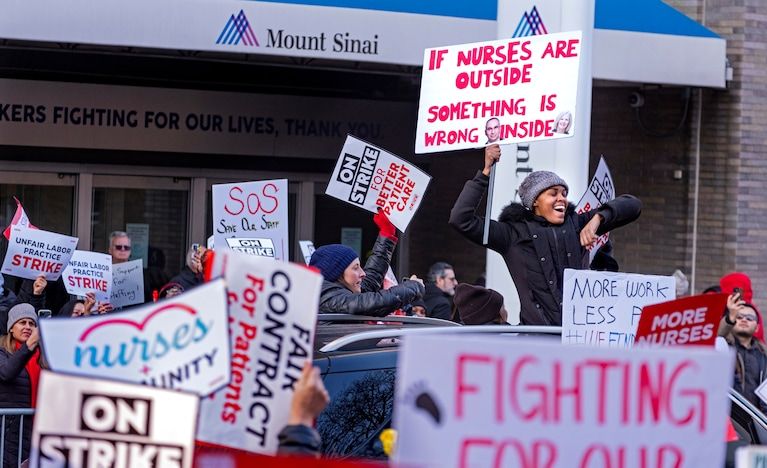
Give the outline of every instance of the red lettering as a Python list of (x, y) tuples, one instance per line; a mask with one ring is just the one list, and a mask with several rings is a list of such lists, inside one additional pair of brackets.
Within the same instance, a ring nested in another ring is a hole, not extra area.
[(471, 393), (477, 393), (479, 388), (475, 385), (470, 385), (465, 382), (465, 366), (470, 363), (479, 363), (486, 364), (491, 362), (492, 360), (488, 355), (462, 354), (458, 356), (458, 364), (456, 392), (456, 417), (460, 419), (463, 418), (464, 402), (464, 394)]
[[(278, 191), (278, 190), (275, 184), (269, 183), (264, 186), (262, 190), (262, 195), (266, 198), (272, 200), (273, 204), (272, 209), (267, 209), (262, 207), (263, 212), (269, 214), (273, 213), (277, 209), (279, 205), (279, 200), (275, 195)], [(271, 194), (267, 192), (271, 187)]]
[(469, 463), (469, 450), (475, 446), (486, 447), (493, 447), (493, 440), (489, 438), (467, 438), (469, 439), (464, 439), (461, 443), (459, 459), (459, 467), (464, 468), (472, 467), (476, 465), (475, 463)]
[(235, 211), (230, 209), (226, 202), (224, 206), (224, 210), (229, 214), (235, 216), (239, 215), (245, 209), (245, 204), (240, 199), (235, 197), (235, 192), (242, 195), (243, 190), (239, 186), (235, 186), (230, 189), (229, 194), (229, 199), (239, 204), (240, 205), (239, 209), (235, 209)]

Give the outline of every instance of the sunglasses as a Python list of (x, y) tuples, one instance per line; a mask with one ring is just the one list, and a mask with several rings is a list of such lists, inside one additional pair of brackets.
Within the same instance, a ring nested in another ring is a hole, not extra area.
[(755, 316), (751, 315), (745, 315), (739, 314), (736, 316), (736, 320), (744, 320), (750, 322), (754, 322), (757, 320)]
[(113, 247), (117, 250), (129, 251), (131, 250), (131, 246), (127, 245), (116, 245)]

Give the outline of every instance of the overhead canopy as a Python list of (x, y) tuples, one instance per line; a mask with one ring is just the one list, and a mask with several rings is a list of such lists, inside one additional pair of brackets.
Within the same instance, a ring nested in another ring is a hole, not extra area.
[(595, 28), (593, 42), (593, 78), (608, 80), (721, 88), (725, 88), (726, 41), (712, 31), (659, 0), (635, 0), (631, 1), (595, 0)]

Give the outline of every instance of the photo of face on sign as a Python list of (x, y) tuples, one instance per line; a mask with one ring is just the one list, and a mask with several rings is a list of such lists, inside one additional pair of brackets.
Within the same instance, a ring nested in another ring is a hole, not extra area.
[(485, 133), (487, 137), (486, 145), (495, 143), (502, 140), (501, 135), (501, 127), (500, 120), (496, 117), (492, 117), (486, 121), (485, 128)]
[(559, 114), (556, 118), (554, 122), (554, 127), (553, 132), (556, 133), (569, 134), (570, 130), (572, 127), (572, 114), (568, 111), (564, 111)]

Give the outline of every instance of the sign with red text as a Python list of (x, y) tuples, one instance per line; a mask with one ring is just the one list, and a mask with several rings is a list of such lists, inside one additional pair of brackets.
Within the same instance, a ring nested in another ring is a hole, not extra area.
[(383, 210), (389, 219), (403, 233), (418, 209), (431, 179), (431, 177), (416, 166), (380, 148), (348, 135), (325, 193), (333, 197), (374, 213)]
[(130, 261), (112, 265), (112, 289), (109, 302), (116, 308), (144, 303), (144, 290), (143, 263), (141, 259)]
[(723, 467), (725, 431), (729, 410), (727, 395), (733, 370), (734, 355), (700, 347), (657, 349), (603, 349), (591, 347), (564, 347), (554, 341), (497, 336), (413, 335), (403, 338), (397, 372), (394, 423), (398, 436), (394, 464), (429, 467), (483, 467), (496, 466), (564, 468), (575, 467)]
[(227, 386), (202, 401), (198, 440), (209, 443), (265, 454), (275, 454), (278, 447), (278, 434), (287, 423), (294, 384), (300, 376), (304, 362), (312, 359), (312, 348), (322, 276), (308, 268), (287, 262), (275, 262), (266, 258), (246, 255), (226, 250), (216, 252), (211, 277), (224, 276), (227, 286), (230, 317), (229, 329), (232, 351), (231, 363), (232, 377)]
[(228, 247), (227, 238), (268, 239), (273, 243), (274, 258), (278, 260), (288, 260), (288, 184), (286, 179), (212, 185), (212, 193), (214, 245), (220, 248)]
[(645, 275), (584, 270), (565, 269), (563, 277), (562, 344), (588, 345), (603, 347), (628, 348), (633, 346), (636, 333), (643, 307), (675, 299), (676, 295), (674, 278), (670, 276)]
[(51, 369), (60, 372), (143, 384), (156, 387), (188, 391), (201, 395), (207, 395), (229, 383), (231, 354), (229, 344), (228, 317), (224, 281), (214, 281), (169, 299), (124, 311), (71, 319), (52, 319), (40, 321), (41, 334), (45, 343), (44, 352)]
[(714, 346), (717, 336), (718, 326), (722, 317), (722, 311), (726, 309), (727, 299), (727, 294), (706, 294), (686, 297), (672, 301), (647, 306), (643, 308), (639, 322), (635, 341), (635, 345), (652, 346), (667, 346), (690, 345)]
[(580, 31), (560, 33), (425, 49), (417, 126), (415, 152), (419, 154), (473, 148), (495, 143), (504, 144), (571, 137), (574, 133), (578, 75), (582, 48)]
[[(587, 189), (576, 206), (576, 210), (578, 214), (590, 211), (615, 198), (615, 190), (611, 174), (603, 156), (600, 158), (596, 171)], [(596, 242), (589, 251), (589, 261), (592, 262), (599, 248), (606, 244), (609, 239), (609, 232), (598, 237)]]
[(121, 467), (150, 466), (160, 468), (191, 468), (193, 460), (194, 437), (200, 398), (193, 394), (96, 379), (57, 374), (45, 370), (41, 372), (33, 430), (30, 467), (94, 467), (98, 466)]
[(2, 267), (2, 273), (16, 276), (27, 279), (34, 279), (43, 274), (48, 281), (54, 281), (59, 278), (74, 252), (78, 242), (78, 238), (38, 229), (32, 229), (19, 224), (11, 227), (10, 239), (8, 243), (8, 247)]
[(109, 302), (111, 297), (112, 283), (112, 255), (93, 252), (76, 250), (64, 270), (63, 275), (64, 284), (68, 293), (77, 296), (84, 296), (89, 292), (94, 292), (97, 301), (104, 302)]

